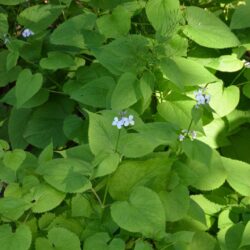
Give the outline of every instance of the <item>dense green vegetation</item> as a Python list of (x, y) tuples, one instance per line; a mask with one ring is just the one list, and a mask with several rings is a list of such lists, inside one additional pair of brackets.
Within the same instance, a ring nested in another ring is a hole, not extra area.
[(250, 250), (250, 105), (250, 1), (208, 0), (179, 1), (174, 0), (0, 0), (0, 190), (0, 250), (182, 250)]

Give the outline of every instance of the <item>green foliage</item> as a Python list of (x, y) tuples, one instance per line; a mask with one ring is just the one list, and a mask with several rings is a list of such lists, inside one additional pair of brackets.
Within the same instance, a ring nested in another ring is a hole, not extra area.
[(0, 240), (0, 250), (203, 250), (247, 250), (250, 246), (250, 167), (249, 146), (250, 100), (249, 12), (250, 1), (124, 0), (52, 0), (48, 1), (0, 0)]

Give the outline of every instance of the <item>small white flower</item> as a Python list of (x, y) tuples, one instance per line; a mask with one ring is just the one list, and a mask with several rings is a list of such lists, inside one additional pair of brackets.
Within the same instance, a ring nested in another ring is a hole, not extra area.
[(205, 88), (203, 89), (200, 88), (198, 91), (194, 91), (195, 98), (197, 103), (195, 106), (197, 108), (200, 106), (198, 105), (203, 105), (207, 103), (207, 105), (210, 101), (211, 97), (210, 95), (205, 93), (206, 89)]
[(189, 133), (191, 137), (191, 140), (193, 140), (197, 138), (197, 134), (196, 131), (190, 131)]
[(34, 32), (31, 30), (27, 28), (23, 30), (22, 35), (24, 38), (30, 37), (30, 36), (34, 35)]
[(243, 62), (245, 67), (248, 68), (250, 68), (250, 62), (245, 60), (244, 58), (242, 61)]
[(119, 117), (115, 117), (112, 123), (112, 126), (117, 126), (118, 129), (121, 129), (124, 123), (125, 122), (121, 119), (120, 121), (118, 118)]
[(181, 133), (178, 137), (179, 141), (183, 141), (185, 138), (186, 137), (182, 134)]
[(122, 119), (124, 120), (124, 126), (126, 127), (130, 125), (133, 126), (135, 124), (133, 115), (129, 115), (128, 119), (127, 117), (123, 117)]

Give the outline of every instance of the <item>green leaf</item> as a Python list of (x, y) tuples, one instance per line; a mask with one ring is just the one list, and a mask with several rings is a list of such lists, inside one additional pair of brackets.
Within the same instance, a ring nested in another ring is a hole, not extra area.
[(184, 28), (183, 32), (191, 39), (200, 45), (210, 48), (216, 48), (221, 49), (226, 48), (235, 47), (239, 45), (239, 41), (237, 37), (231, 32), (228, 26), (212, 13), (207, 10), (197, 7), (192, 6), (186, 8), (186, 16), (188, 24)]
[(33, 214), (34, 213), (43, 213), (51, 210), (58, 206), (64, 199), (65, 198), (65, 194), (60, 192), (56, 190), (50, 186), (45, 184), (41, 184), (33, 189), (32, 192), (32, 203), (34, 204), (32, 207)]
[(186, 216), (187, 212), (188, 212), (190, 199), (189, 196), (189, 192), (187, 188), (183, 185), (179, 185), (169, 192), (167, 191), (161, 191), (159, 194), (161, 200), (163, 204), (165, 211), (166, 221), (176, 221), (181, 219)]
[(247, 0), (242, 4), (238, 5), (233, 14), (231, 19), (230, 28), (233, 29), (242, 29), (250, 27), (250, 19), (249, 15), (250, 9), (250, 1), (248, 0)]
[(133, 189), (130, 196), (128, 201), (122, 201), (116, 202), (111, 205), (111, 215), (114, 221), (122, 228), (130, 232), (137, 232), (142, 234), (143, 236), (157, 239), (161, 238), (165, 231), (165, 214), (163, 206), (157, 194), (151, 190), (147, 188), (143, 187), (138, 187)]
[(4, 37), (4, 35), (8, 34), (9, 25), (8, 24), (8, 18), (7, 20), (8, 16), (6, 14), (2, 13), (0, 13), (0, 38), (3, 39)]
[(94, 249), (97, 250), (125, 250), (125, 244), (123, 240), (116, 238), (115, 238), (111, 241), (109, 245), (108, 244), (108, 243), (110, 240), (108, 233), (102, 232), (98, 233), (96, 233), (87, 238), (84, 243), (84, 247), (83, 250), (90, 250)]
[(249, 98), (250, 98), (250, 82), (249, 82), (244, 85), (242, 90), (244, 95)]
[[(89, 112), (89, 130), (88, 132), (90, 149), (94, 155), (99, 155), (100, 153), (107, 152), (111, 152), (115, 151), (116, 146), (118, 137), (119, 131), (116, 127), (112, 126), (112, 122), (115, 116), (114, 113), (106, 113), (102, 115), (95, 114)], [(121, 134), (125, 133), (124, 131), (120, 131)]]
[(103, 46), (100, 48), (94, 50), (93, 53), (101, 64), (110, 71), (113, 75), (119, 75), (125, 72), (130, 72), (135, 74), (141, 71), (145, 68), (149, 51), (147, 47), (148, 43), (147, 39), (145, 37), (137, 35), (129, 35), (129, 36), (116, 39), (108, 44)]
[(91, 187), (91, 184), (88, 178), (92, 172), (91, 167), (88, 163), (80, 160), (74, 159), (55, 159), (41, 164), (37, 170), (39, 174), (43, 175), (46, 182), (60, 191), (68, 193), (82, 192)]
[(50, 249), (63, 250), (81, 250), (80, 243), (80, 241), (76, 234), (64, 228), (56, 227), (51, 229), (48, 233), (48, 241), (44, 238), (37, 238), (36, 241), (36, 250)]
[(151, 0), (147, 2), (146, 9), (146, 13), (148, 18), (154, 29), (162, 35), (169, 35), (178, 27), (180, 16), (179, 8), (180, 8), (178, 0)]
[(17, 63), (19, 57), (19, 53), (16, 51), (10, 51), (10, 52), (7, 57), (6, 68), (7, 72), (8, 71), (15, 67)]
[(50, 38), (53, 44), (69, 46), (76, 47), (80, 49), (82, 49), (86, 48), (86, 43), (84, 35), (84, 31), (87, 30), (91, 30), (94, 26), (96, 20), (96, 16), (92, 13), (86, 13), (88, 14), (83, 14), (75, 16), (67, 20), (61, 24), (55, 29)]
[(250, 164), (241, 161), (235, 160), (228, 158), (222, 157), (222, 161), (227, 173), (227, 180), (231, 187), (236, 191), (242, 195), (246, 196), (250, 196), (250, 185), (249, 181), (250, 175)]
[(95, 178), (98, 177), (107, 175), (113, 173), (117, 168), (119, 164), (120, 160), (120, 155), (116, 153), (112, 153), (108, 154), (105, 154), (100, 156), (101, 158), (100, 162), (95, 170), (94, 175)]
[(63, 7), (54, 5), (48, 4), (45, 5), (35, 5), (31, 7), (27, 8), (24, 9), (19, 15), (17, 21), (18, 19), (19, 24), (23, 25), (25, 27), (30, 29), (34, 32), (36, 33), (46, 29), (47, 28), (56, 20), (61, 13)]
[(82, 196), (82, 194), (77, 194), (76, 196), (72, 198), (71, 205), (71, 211), (72, 217), (84, 217), (89, 218), (91, 216), (92, 212), (92, 208), (90, 202), (86, 197)]
[(32, 72), (28, 69), (24, 69), (19, 75), (16, 83), (16, 87), (15, 91), (17, 103), (17, 108), (20, 108), (38, 92), (42, 86), (43, 78), (41, 74), (39, 73), (32, 75)]
[(138, 94), (138, 89), (139, 83), (137, 79), (136, 75), (127, 72), (127, 73), (122, 74), (118, 81), (118, 82), (112, 94), (111, 101), (111, 105), (112, 109), (117, 110), (121, 110), (126, 109), (135, 103), (136, 103), (139, 98)]
[(226, 176), (226, 172), (224, 168), (222, 163), (221, 158), (217, 151), (213, 150), (207, 145), (197, 140), (191, 141), (187, 139), (182, 144), (183, 150), (189, 159), (187, 164), (193, 172), (193, 178), (194, 180), (192, 184), (195, 188), (202, 190), (212, 190), (217, 188), (221, 186), (225, 182)]
[(0, 4), (7, 5), (18, 5), (18, 4), (26, 2), (26, 0), (0, 0)]
[(141, 241), (143, 240), (140, 240), (136, 241), (136, 242), (134, 250), (151, 250), (153, 249), (149, 243), (145, 242)]
[(240, 92), (238, 87), (236, 86), (231, 86), (224, 88), (223, 87), (223, 83), (221, 82), (216, 82), (218, 83), (210, 84), (207, 89), (208, 92), (211, 96), (211, 100), (209, 104), (214, 111), (221, 117), (223, 117), (227, 115), (233, 111), (235, 109), (239, 102), (240, 96)]
[(45, 69), (52, 70), (56, 70), (60, 69), (67, 68), (71, 67), (75, 65), (75, 63), (74, 59), (69, 55), (58, 51), (48, 52), (48, 57), (46, 58), (42, 58), (40, 61), (40, 66)]
[(12, 170), (16, 172), (21, 165), (25, 159), (26, 158), (26, 154), (23, 150), (19, 149), (14, 149), (16, 150), (6, 152), (3, 159), (3, 162), (6, 167), (11, 169)]
[(249, 246), (250, 244), (250, 222), (247, 222), (247, 223), (243, 232), (242, 238), (241, 242), (240, 247), (247, 246)]
[(0, 199), (0, 215), (4, 218), (10, 220), (16, 220), (20, 218), (23, 214), (23, 213), (32, 205), (27, 203), (27, 202), (20, 198), (9, 197), (5, 197)]
[(167, 184), (170, 172), (172, 161), (165, 155), (160, 154), (148, 159), (144, 160), (137, 160), (123, 161), (119, 166), (115, 173), (112, 176), (110, 180), (109, 192), (113, 199), (118, 200), (124, 200), (128, 198), (133, 188), (139, 186), (147, 186), (154, 190), (158, 192), (159, 191), (165, 189)]
[(54, 98), (42, 106), (36, 109), (32, 114), (26, 126), (23, 136), (27, 142), (40, 148), (45, 148), (52, 140), (54, 147), (64, 145), (67, 139), (63, 132), (63, 124), (64, 120), (72, 111), (73, 107), (73, 103), (66, 98), (58, 97), (54, 97)]
[(182, 89), (186, 86), (190, 86), (202, 84), (216, 81), (217, 79), (216, 77), (201, 65), (198, 63), (188, 59), (180, 57), (176, 57), (172, 58), (165, 58), (165, 59), (161, 61), (160, 66), (163, 73), (168, 79)]
[(112, 14), (104, 15), (98, 18), (97, 21), (97, 26), (101, 34), (102, 34), (107, 38), (117, 38), (121, 36), (125, 35), (129, 32), (130, 28), (130, 14), (123, 6), (119, 5), (112, 11)]
[(235, 72), (240, 70), (244, 65), (243, 61), (237, 58), (236, 54), (231, 54), (233, 55), (223, 55), (217, 58), (190, 58), (189, 56), (189, 59), (193, 60), (198, 63), (202, 64), (203, 66), (214, 69), (219, 71), (226, 72)]
[[(192, 116), (191, 111), (195, 104), (196, 104), (194, 100), (188, 99), (184, 97), (179, 98), (173, 96), (173, 98), (169, 98), (164, 102), (160, 103), (157, 108), (159, 115), (165, 119), (167, 121), (177, 126), (181, 129), (187, 129), (189, 125), (192, 118)], [(202, 125), (200, 121), (196, 124), (194, 123), (193, 129), (197, 130), (202, 131)]]
[(191, 243), (187, 249), (190, 250), (198, 250), (202, 249), (207, 250), (214, 250), (216, 245), (216, 241), (215, 240), (212, 236), (205, 232), (196, 232), (193, 237)]
[(53, 145), (51, 142), (47, 147), (46, 146), (40, 154), (38, 158), (39, 163), (41, 163), (46, 162), (52, 160), (53, 156)]
[(168, 123), (159, 122), (149, 123), (144, 125), (134, 128), (138, 133), (128, 133), (120, 136), (118, 144), (118, 151), (122, 153), (124, 156), (132, 158), (141, 157), (153, 152), (156, 147), (162, 145), (171, 145), (177, 141), (177, 134), (175, 128), (172, 124)]
[(115, 87), (115, 83), (114, 79), (108, 76), (102, 76), (104, 77), (99, 77), (85, 84), (82, 87), (75, 90), (70, 93), (70, 96), (72, 99), (84, 104), (94, 107), (101, 108), (110, 108), (110, 97), (112, 92)]
[(6, 224), (0, 226), (0, 235), (1, 249), (4, 250), (10, 250), (8, 249), (15, 250), (29, 250), (32, 240), (32, 235), (30, 230), (28, 226), (22, 224), (18, 227), (17, 228), (15, 232), (12, 232), (11, 226)]

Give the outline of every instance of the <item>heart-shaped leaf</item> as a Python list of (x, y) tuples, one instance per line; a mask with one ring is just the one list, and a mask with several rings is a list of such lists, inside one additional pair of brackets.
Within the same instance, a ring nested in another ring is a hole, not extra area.
[(128, 231), (133, 232), (138, 232), (146, 237), (159, 238), (161, 237), (165, 230), (165, 214), (163, 206), (158, 195), (150, 189), (143, 187), (137, 187), (132, 191), (128, 201), (121, 201), (113, 203), (111, 207), (111, 214), (114, 221), (122, 228)]

